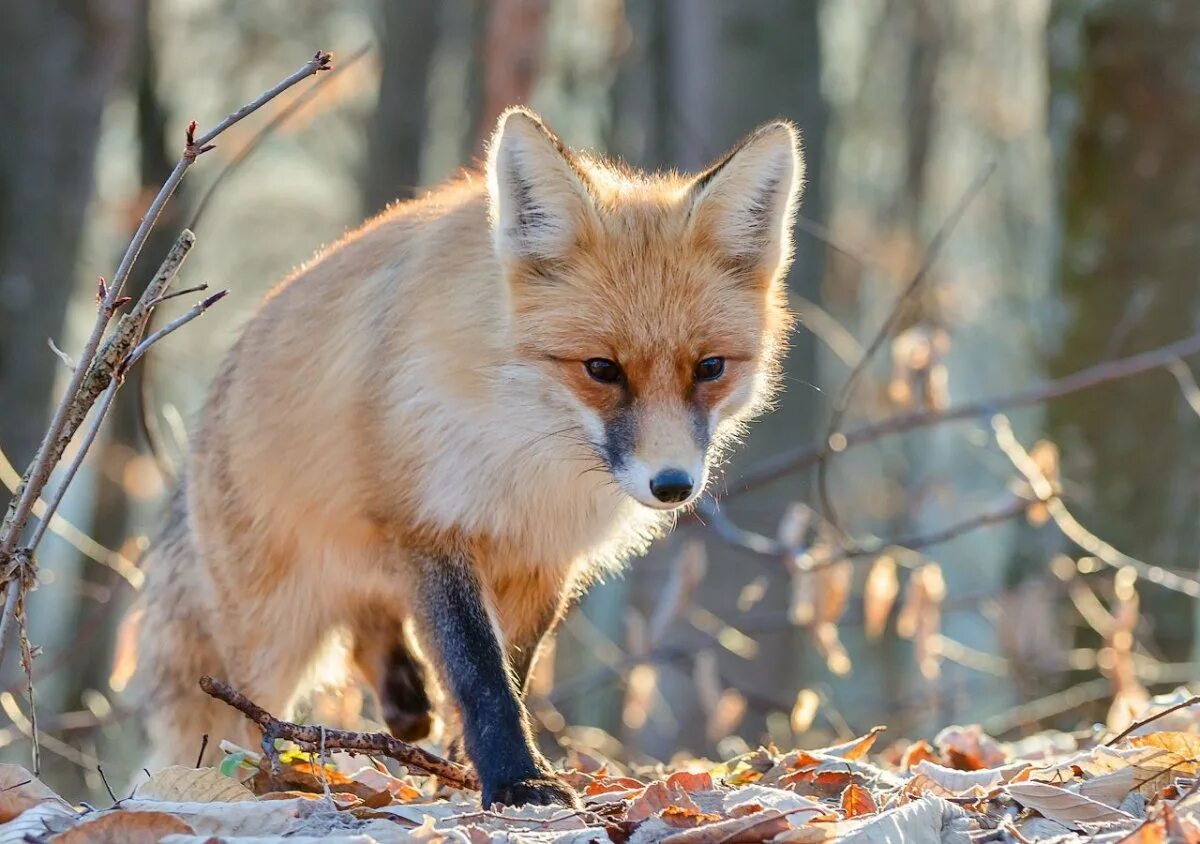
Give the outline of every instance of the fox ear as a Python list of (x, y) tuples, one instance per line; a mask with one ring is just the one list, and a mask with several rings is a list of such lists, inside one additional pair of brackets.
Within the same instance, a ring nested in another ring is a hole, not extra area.
[(692, 186), (692, 216), (695, 225), (715, 242), (737, 270), (756, 278), (773, 277), (791, 258), (791, 229), (803, 182), (804, 166), (798, 131), (790, 122), (777, 121), (762, 126), (748, 136), (708, 170), (697, 177)]
[(491, 223), (497, 254), (505, 261), (542, 261), (564, 257), (595, 210), (585, 179), (566, 149), (533, 112), (520, 108), (511, 108), (501, 116), (489, 146), (487, 168)]

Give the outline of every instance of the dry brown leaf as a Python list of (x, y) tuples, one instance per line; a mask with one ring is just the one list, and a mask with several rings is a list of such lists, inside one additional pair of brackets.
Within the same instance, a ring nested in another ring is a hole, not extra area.
[(844, 817), (849, 818), (875, 813), (879, 809), (870, 791), (862, 786), (852, 782), (842, 793), (840, 800), (840, 804)]
[(614, 792), (619, 792), (633, 790), (639, 790), (645, 787), (645, 784), (638, 780), (628, 777), (612, 777), (603, 776), (595, 778), (583, 788), (583, 795), (591, 796)]
[(38, 804), (49, 802), (65, 810), (72, 811), (69, 804), (22, 766), (11, 764), (0, 764), (0, 823), (6, 823), (19, 815), (26, 810)]
[(1166, 826), (1162, 819), (1156, 819), (1145, 822), (1130, 835), (1121, 839), (1121, 844), (1168, 844), (1168, 836)]
[(818, 650), (825, 658), (826, 666), (830, 672), (837, 676), (847, 676), (852, 670), (852, 662), (848, 652), (841, 640), (837, 626), (832, 621), (823, 621), (814, 625), (812, 629), (813, 640)]
[(47, 801), (32, 806), (13, 819), (0, 825), (0, 844), (26, 844), (31, 841), (39, 841), (46, 837), (67, 830), (79, 821), (79, 816), (76, 811), (57, 802)]
[(926, 760), (935, 761), (938, 757), (930, 744), (924, 740), (920, 740), (908, 746), (904, 752), (900, 764), (901, 769), (906, 771), (910, 770), (917, 764), (922, 761)]
[(720, 821), (722, 817), (718, 814), (703, 812), (696, 808), (672, 805), (667, 807), (660, 813), (659, 817), (670, 826), (679, 829), (687, 829)]
[(819, 707), (820, 697), (816, 692), (810, 689), (802, 689), (798, 693), (789, 718), (791, 729), (797, 735), (804, 733), (811, 727)]
[(1171, 785), (1178, 776), (1191, 776), (1196, 770), (1196, 764), (1174, 752), (1155, 747), (1145, 747), (1140, 755), (1126, 756), (1127, 766), (1089, 779), (1079, 785), (1079, 793), (1113, 806), (1118, 806), (1131, 791), (1136, 791), (1149, 798)]
[(1004, 782), (1012, 773), (1016, 773), (1016, 769), (986, 768), (968, 771), (945, 767), (929, 760), (923, 760), (915, 765), (912, 770), (916, 774), (924, 776), (954, 796), (977, 796), (985, 794)]
[(1076, 830), (1080, 829), (1079, 824), (1083, 822), (1095, 822), (1132, 820), (1133, 816), (1112, 807), (1057, 786), (1034, 782), (1008, 784), (1006, 789), (1015, 801), (1026, 808), (1035, 810), (1048, 819), (1056, 821)]
[(772, 839), (772, 844), (820, 844), (833, 839), (836, 835), (836, 825), (827, 823), (813, 823), (794, 828), (784, 832)]
[(207, 803), (234, 802), (257, 799), (253, 792), (235, 780), (222, 774), (215, 768), (193, 768), (181, 766), (170, 766), (154, 773), (151, 778), (137, 787), (133, 795), (138, 799), (166, 801)]
[(1191, 770), (1195, 771), (1195, 764), (1200, 758), (1200, 735), (1196, 735), (1177, 731), (1165, 731), (1132, 738), (1128, 740), (1131, 745), (1136, 746), (1159, 747), (1173, 752), (1188, 760), (1192, 760), (1193, 766)]
[(818, 570), (817, 575), (818, 602), (816, 618), (817, 622), (833, 624), (840, 619), (845, 610), (848, 600), (853, 577), (853, 564), (849, 559), (838, 563), (826, 566)]
[(863, 596), (864, 628), (867, 638), (871, 640), (877, 639), (883, 632), (899, 592), (899, 584), (896, 561), (891, 557), (884, 554), (875, 561), (867, 577)]
[(626, 821), (642, 821), (657, 814), (670, 806), (674, 806), (699, 812), (699, 807), (683, 789), (678, 787), (668, 787), (667, 783), (659, 781), (648, 785), (642, 793), (630, 803), (625, 816)]
[(715, 787), (710, 773), (702, 772), (679, 771), (670, 775), (666, 781), (667, 789), (678, 788), (688, 793), (713, 791)]
[(54, 844), (156, 844), (165, 836), (178, 834), (193, 835), (194, 830), (176, 816), (161, 812), (127, 812), (118, 810), (81, 823), (51, 839)]
[(978, 724), (963, 726), (954, 725), (943, 729), (935, 738), (934, 743), (941, 752), (944, 761), (951, 767), (963, 770), (974, 770), (999, 766), (1007, 762), (1007, 755), (997, 742), (985, 733)]
[(768, 840), (789, 829), (790, 825), (784, 814), (776, 810), (768, 810), (742, 818), (732, 818), (668, 836), (662, 839), (662, 844), (743, 844)]
[(844, 759), (855, 760), (862, 758), (871, 748), (879, 735), (886, 730), (886, 726), (878, 725), (870, 730), (868, 734), (845, 743), (824, 748), (813, 752), (840, 757)]

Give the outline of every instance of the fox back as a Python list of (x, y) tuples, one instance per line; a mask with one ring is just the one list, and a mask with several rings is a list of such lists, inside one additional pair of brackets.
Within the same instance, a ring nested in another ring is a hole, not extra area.
[[(270, 709), (285, 709), (333, 631), (349, 631), (354, 666), (378, 691), (392, 731), (412, 735), (428, 727), (426, 681), (459, 716), (467, 753), (480, 771), (485, 803), (570, 802), (574, 799), (532, 747), (520, 692), (539, 645), (575, 593), (648, 543), (701, 494), (721, 451), (773, 394), (789, 322), (783, 285), (802, 170), (797, 134), (786, 122), (766, 124), (701, 175), (647, 175), (568, 149), (529, 111), (514, 108), (500, 119), (483, 176), (467, 176), (419, 200), (394, 207), (317, 256), (272, 292), (231, 351), (209, 393), (181, 491), (149, 565), (139, 667), (158, 763), (173, 761), (179, 734), (235, 732), (194, 688), (198, 673), (221, 674)], [(505, 701), (478, 712), (473, 698)], [(264, 628), (290, 631), (285, 637), (255, 635)]]

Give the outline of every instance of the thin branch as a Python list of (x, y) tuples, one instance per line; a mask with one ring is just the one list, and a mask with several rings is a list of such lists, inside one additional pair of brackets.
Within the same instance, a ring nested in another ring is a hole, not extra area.
[(1032, 457), (1016, 438), (1007, 419), (998, 414), (991, 420), (996, 442), (1018, 471), (1022, 473), (1032, 488), (1035, 496), (1043, 503), (1051, 517), (1064, 535), (1078, 546), (1110, 567), (1118, 569), (1129, 566), (1149, 582), (1194, 598), (1200, 598), (1200, 581), (1123, 553), (1084, 527), (1068, 510), (1052, 484)]
[[(1023, 498), (1017, 498), (1001, 507), (974, 515), (932, 532), (888, 539), (878, 539), (859, 541), (837, 550), (829, 558), (818, 560), (805, 567), (805, 571), (814, 571), (848, 560), (877, 556), (890, 548), (898, 548), (913, 552), (944, 543), (981, 528), (1010, 521), (1024, 514), (1031, 503)], [(773, 538), (737, 526), (718, 508), (706, 501), (698, 505), (699, 522), (711, 533), (727, 545), (758, 555), (778, 560), (804, 553), (805, 549), (792, 547)]]
[(337, 75), (346, 71), (369, 53), (372, 48), (370, 44), (362, 46), (347, 58), (342, 60), (316, 83), (308, 88), (276, 113), (267, 123), (263, 125), (247, 143), (239, 149), (205, 190), (188, 224), (188, 228), (195, 230), (215, 193), (225, 180), (232, 176), (249, 156), (286, 121), (313, 100)]
[[(138, 590), (144, 578), (141, 571), (133, 561), (119, 552), (97, 542), (85, 532), (60, 514), (56, 514), (49, 520), (49, 530), (86, 557), (113, 570)], [(19, 487), (20, 476), (1, 448), (0, 451), (0, 484), (14, 495)], [(41, 520), (46, 518), (47, 502), (40, 496), (34, 504), (33, 515)]]
[(1112, 738), (1104, 742), (1103, 746), (1110, 747), (1115, 745), (1136, 731), (1178, 710), (1200, 704), (1200, 695), (1194, 695), (1185, 700), (1133, 722), (1125, 729)]
[(106, 415), (111, 406), (120, 383), (118, 379), (113, 378), (95, 408), (92, 421), (64, 474), (53, 496), (47, 505), (44, 517), (40, 520), (28, 544), (28, 549), (36, 549), (62, 501), (68, 488), (77, 473), (96, 438)]
[[(1200, 353), (1200, 332), (1173, 343), (1125, 358), (1098, 364), (1057, 379), (1040, 383), (1006, 394), (963, 403), (944, 410), (929, 410), (900, 414), (841, 433), (841, 451), (889, 436), (944, 423), (986, 417), (998, 412), (1047, 402), (1104, 384), (1134, 377), (1156, 369), (1169, 367), (1173, 361)], [(762, 486), (792, 473), (812, 466), (835, 452), (829, 443), (825, 443), (786, 450), (756, 463), (728, 483), (727, 498)]]
[(1200, 415), (1200, 387), (1190, 369), (1182, 359), (1175, 359), (1167, 367), (1178, 383), (1184, 398), (1195, 414)]
[[(18, 553), (17, 547), (35, 505), (71, 439), (95, 402), (120, 373), (119, 368), (127, 364), (126, 355), (140, 339), (154, 302), (165, 292), (165, 285), (156, 289), (154, 281), (122, 322), (131, 329), (119, 325), (102, 351), (101, 343), (109, 323), (119, 307), (128, 300), (122, 297), (123, 288), (151, 231), (188, 169), (200, 155), (213, 148), (212, 141), (221, 133), (303, 79), (330, 68), (331, 54), (319, 50), (304, 66), (252, 102), (232, 113), (197, 140), (195, 120), (187, 127), (185, 145), (177, 163), (143, 216), (110, 282), (100, 281), (98, 314), (69, 381), (34, 458), (25, 473), (0, 526), (0, 565), (7, 569)], [(0, 667), (7, 651), (7, 637), (11, 627), (9, 612), (18, 613), (25, 577), (23, 572), (8, 572), (5, 616), (0, 619)], [(164, 264), (172, 278), (194, 237), (185, 231)], [(178, 250), (181, 254), (173, 269), (168, 266)]]
[(285, 739), (296, 743), (303, 751), (314, 753), (324, 745), (325, 750), (340, 750), (388, 757), (433, 776), (455, 787), (478, 790), (479, 784), (476, 775), (465, 767), (431, 753), (417, 746), (383, 733), (362, 733), (287, 722), (276, 718), (242, 694), (221, 681), (206, 675), (200, 678), (199, 684), (208, 695), (231, 706), (259, 727), (263, 734), (262, 747), (274, 770), (278, 772), (279, 758), (273, 742), (277, 739)]
[[(835, 442), (859, 379), (879, 349), (892, 334), (905, 312), (907, 304), (923, 284), (950, 235), (996, 169), (996, 162), (990, 162), (970, 185), (932, 239), (918, 268), (894, 303), (887, 317), (846, 380), (833, 406), (825, 437), (825, 444)], [(818, 493), (823, 516), (835, 526), (839, 526), (839, 520), (828, 490), (827, 459), (836, 451), (829, 451), (821, 456), (818, 463), (817, 478)]]

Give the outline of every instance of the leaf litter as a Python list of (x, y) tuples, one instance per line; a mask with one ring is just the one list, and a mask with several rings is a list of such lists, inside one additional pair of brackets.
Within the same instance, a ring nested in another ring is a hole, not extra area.
[(1200, 843), (1200, 705), (1153, 719), (1173, 698), (1152, 699), (1140, 719), (1146, 723), (1115, 742), (1048, 732), (1007, 745), (973, 725), (948, 727), (931, 741), (897, 742), (880, 752), (875, 746), (882, 727), (844, 744), (808, 750), (762, 747), (719, 763), (698, 759), (677, 760), (672, 766), (629, 767), (573, 750), (562, 775), (581, 796), (583, 807), (481, 807), (477, 793), (451, 788), (430, 777), (339, 753), (334, 764), (320, 763), (301, 751), (282, 748), (277, 774), (259, 752), (223, 743), (224, 761), (212, 768), (171, 767), (157, 772), (109, 809), (71, 804), (19, 765), (0, 765), (0, 843), (41, 842), (48, 844), (254, 842), (449, 842), (471, 844), (498, 842), (725, 844), (756, 842), (932, 842), (1024, 842)]

